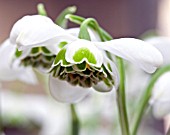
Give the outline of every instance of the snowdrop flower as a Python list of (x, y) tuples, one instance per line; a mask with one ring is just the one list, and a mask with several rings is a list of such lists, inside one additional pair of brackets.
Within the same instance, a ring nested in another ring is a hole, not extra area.
[[(80, 39), (67, 33), (66, 31), (55, 24), (47, 17), (36, 15), (33, 16), (27, 16), (18, 21), (14, 26), (11, 33), (11, 40), (17, 43), (19, 49), (26, 52), (30, 50), (35, 47), (44, 46), (52, 52), (56, 54), (56, 57), (52, 65), (50, 72), (50, 78), (49, 82), (50, 88), (52, 94), (57, 100), (65, 102), (75, 102), (78, 100), (83, 98), (89, 91), (92, 87), (97, 90), (104, 92), (109, 91), (113, 89), (117, 89), (119, 84), (119, 76), (114, 62), (110, 60), (107, 56), (105, 51), (111, 52), (110, 53), (123, 58), (137, 65), (141, 68), (147, 72), (152, 73), (161, 65), (163, 61), (161, 53), (157, 49), (151, 45), (143, 41), (137, 39), (131, 38), (125, 38), (117, 39), (105, 42), (96, 42)], [(61, 48), (58, 44), (65, 41), (65, 43)], [(65, 85), (67, 80), (69, 87)], [(58, 83), (62, 83), (62, 85), (58, 85)]]
[[(24, 66), (28, 66), (30, 65), (39, 69), (43, 72), (46, 72), (51, 66), (55, 57), (55, 54), (57, 54), (59, 48), (56, 47), (57, 43), (55, 42), (60, 42), (60, 39), (56, 39), (55, 37), (62, 37), (65, 32), (63, 29), (56, 25), (49, 19), (44, 16), (37, 15), (33, 16), (26, 16), (24, 17), (20, 20), (15, 23), (10, 34), (10, 39), (12, 44), (17, 44), (18, 50), (22, 52), (19, 58)], [(33, 33), (37, 31), (39, 32), (39, 34), (35, 33)], [(45, 33), (40, 36), (41, 33)], [(32, 24), (34, 25), (29, 25)]]
[[(160, 118), (164, 117), (168, 114), (170, 113), (170, 98), (169, 100), (170, 92), (170, 72), (167, 72), (162, 75), (155, 84), (155, 85), (152, 92), (152, 96), (150, 102), (153, 107), (153, 114), (156, 116), (154, 117)], [(162, 53), (164, 61), (164, 65), (169, 65), (170, 63), (170, 38), (166, 37), (154, 37), (144, 40), (147, 41), (149, 43), (153, 44), (158, 50)]]
[(170, 95), (170, 72), (166, 72), (168, 73), (164, 73), (158, 80), (154, 86), (151, 100), (150, 101), (151, 104), (153, 104), (153, 113), (156, 118), (162, 118), (169, 114), (170, 112), (170, 97), (169, 99)]
[(162, 37), (158, 36), (160, 37), (154, 37), (145, 39), (145, 41), (149, 43), (154, 45), (161, 53), (163, 55), (164, 65), (170, 64), (170, 38), (168, 37)]
[(21, 67), (19, 62), (17, 59), (14, 63), (13, 60), (16, 49), (16, 46), (12, 45), (9, 40), (8, 38), (4, 43), (1, 44), (0, 49), (0, 77), (0, 81), (10, 81), (18, 79), (19, 80), (28, 83), (32, 84), (36, 84), (37, 83), (37, 79), (31, 67), (28, 67), (26, 68), (22, 66)]

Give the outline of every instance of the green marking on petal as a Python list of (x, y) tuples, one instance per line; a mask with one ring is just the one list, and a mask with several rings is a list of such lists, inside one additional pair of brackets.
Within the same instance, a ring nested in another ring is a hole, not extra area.
[(66, 73), (71, 73), (75, 72), (73, 68), (70, 66), (71, 67), (66, 67)]
[(82, 72), (83, 74), (81, 75), (90, 76), (91, 75), (91, 71), (88, 69)]
[(57, 46), (61, 49), (68, 43), (64, 41), (62, 41), (64, 42), (59, 42), (61, 43)]
[(34, 55), (39, 53), (40, 49), (39, 51), (39, 47), (34, 47), (36, 48), (32, 48), (31, 53), (31, 54), (35, 54)]
[(52, 62), (54, 57), (55, 56), (44, 56), (44, 57), (47, 61)]
[(15, 55), (17, 58), (21, 56), (22, 55), (22, 51), (20, 51), (17, 49), (16, 48)]
[(86, 70), (86, 62), (82, 62), (84, 63), (77, 64), (73, 66), (74, 70), (77, 71), (82, 71)]
[(83, 70), (87, 69), (86, 68), (86, 62), (84, 62), (80, 64), (77, 64), (78, 69)]
[(42, 52), (45, 54), (51, 54), (51, 52), (45, 47), (41, 47)]
[(94, 57), (93, 52), (92, 54), (88, 48), (81, 48), (77, 51), (76, 51), (73, 57), (74, 61), (77, 62), (81, 62), (85, 57), (87, 59), (89, 63), (96, 64), (97, 63), (96, 60), (95, 55)]
[(108, 79), (105, 79), (103, 80), (105, 84), (109, 87), (112, 87), (112, 85)]
[(113, 79), (106, 67), (103, 65), (102, 68), (103, 66), (104, 73), (106, 73), (108, 79), (111, 80)]
[(54, 64), (55, 65), (57, 65), (61, 60), (62, 62), (62, 64), (65, 65), (69, 65), (70, 63), (66, 61), (65, 57), (66, 49), (65, 48), (61, 50), (60, 50), (55, 59)]
[(112, 69), (110, 63), (107, 63), (108, 70), (109, 69), (112, 73)]

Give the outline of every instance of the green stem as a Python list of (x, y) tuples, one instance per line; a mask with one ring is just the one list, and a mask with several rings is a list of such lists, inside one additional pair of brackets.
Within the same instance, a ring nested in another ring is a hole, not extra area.
[(126, 103), (125, 88), (125, 74), (123, 60), (119, 57), (117, 57), (118, 69), (119, 69), (120, 77), (120, 85), (117, 91), (117, 102), (119, 114), (119, 118), (121, 127), (122, 135), (130, 135), (129, 126), (128, 119)]
[(132, 135), (136, 135), (140, 124), (143, 116), (147, 107), (148, 107), (148, 103), (150, 99), (152, 92), (153, 87), (155, 83), (159, 78), (161, 75), (168, 71), (170, 71), (170, 65), (169, 65), (167, 66), (166, 66), (160, 69), (154, 74), (149, 83), (145, 91), (145, 92), (141, 98), (139, 102), (139, 105), (137, 109), (136, 110), (136, 114), (137, 114), (135, 118), (133, 119), (135, 120), (134, 123), (132, 130)]
[(89, 26), (90, 25), (94, 26), (93, 27), (93, 30), (94, 28), (96, 32), (97, 31), (102, 41), (104, 41), (103, 34), (100, 28), (98, 23), (97, 22), (94, 18), (89, 18), (85, 19), (81, 24), (80, 27), (79, 38), (85, 39), (84, 36), (89, 38), (85, 40), (90, 40), (90, 36), (87, 29)]
[(39, 15), (46, 16), (47, 16), (47, 13), (43, 4), (41, 3), (37, 5), (37, 10)]
[(55, 22), (56, 24), (63, 28), (67, 28), (67, 19), (64, 17), (68, 14), (74, 14), (75, 13), (77, 9), (76, 6), (70, 6), (66, 8), (59, 14), (60, 15), (56, 18)]
[[(3, 121), (1, 111), (0, 112), (0, 135), (2, 134), (3, 135)], [(0, 105), (0, 110), (2, 110), (1, 107)]]
[[(84, 21), (87, 19), (76, 15), (69, 14), (65, 16), (66, 18), (70, 20), (70, 21), (80, 25), (84, 22), (82, 21)], [(103, 29), (100, 27), (99, 28), (100, 30), (98, 31), (101, 31), (103, 35), (102, 34), (102, 38), (104, 38), (106, 42), (107, 41), (112, 40), (112, 36)], [(94, 22), (90, 23), (89, 22), (89, 27), (90, 27), (95, 30), (97, 29), (95, 27), (93, 23)]]
[(71, 104), (71, 111), (72, 119), (71, 117), (72, 123), (72, 135), (79, 135), (79, 129), (80, 125), (79, 121), (75, 108), (74, 104)]

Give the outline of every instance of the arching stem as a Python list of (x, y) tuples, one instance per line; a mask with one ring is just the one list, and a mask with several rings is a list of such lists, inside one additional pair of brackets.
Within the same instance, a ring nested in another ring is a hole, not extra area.
[(148, 106), (148, 103), (150, 99), (152, 92), (153, 87), (155, 83), (159, 78), (161, 75), (168, 71), (170, 71), (170, 65), (169, 65), (167, 66), (166, 66), (160, 69), (154, 74), (149, 83), (144, 93), (139, 102), (139, 105), (137, 109), (136, 110), (136, 115), (134, 120), (135, 120), (133, 124), (132, 133), (132, 135), (136, 135), (142, 119)]

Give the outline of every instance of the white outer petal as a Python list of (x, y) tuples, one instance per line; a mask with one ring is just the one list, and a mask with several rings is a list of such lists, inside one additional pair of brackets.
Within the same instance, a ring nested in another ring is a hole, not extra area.
[(11, 41), (7, 40), (5, 42), (4, 41), (0, 47), (0, 80), (13, 80), (17, 77), (18, 73), (17, 70), (13, 70), (11, 66), (13, 56), (15, 52), (15, 48), (16, 49), (14, 45), (10, 44), (10, 42)]
[(163, 58), (160, 52), (153, 46), (148, 43), (144, 42), (144, 41), (132, 38), (119, 38), (121, 39), (117, 39), (105, 42), (96, 42), (95, 44), (100, 48), (104, 50), (106, 50), (133, 63), (137, 65), (144, 70), (149, 73), (153, 73), (157, 68), (163, 64)]
[(145, 40), (147, 42), (154, 45), (162, 54), (163, 55), (164, 65), (169, 64), (170, 64), (170, 38), (168, 37), (152, 37), (154, 38), (149, 38)]
[(86, 96), (89, 94), (90, 90), (91, 89), (85, 88), (83, 88), (79, 86), (73, 86), (67, 82), (65, 81), (60, 80), (57, 78), (53, 78), (55, 77), (50, 76), (49, 81), (49, 86), (51, 94), (56, 100), (60, 102), (73, 103), (79, 102), (81, 100)]
[[(58, 50), (57, 46), (59, 42), (67, 40), (65, 41), (71, 41), (75, 39), (75, 37), (68, 34), (67, 34), (65, 30), (58, 26), (49, 18), (44, 16), (38, 15), (34, 15), (30, 16), (25, 16), (15, 23), (11, 31), (10, 36), (10, 41), (11, 39), (12, 43), (16, 43), (18, 46), (19, 50), (22, 50), (34, 47), (41, 46), (47, 46), (48, 49), (50, 49), (52, 45), (53, 47), (55, 53), (59, 51)], [(48, 45), (50, 47), (48, 48)]]
[(150, 102), (153, 106), (153, 110), (156, 117), (161, 118), (159, 117), (163, 117), (169, 113), (170, 113), (170, 72), (166, 72), (168, 73), (163, 74), (158, 80), (155, 84), (152, 92), (152, 96)]
[[(91, 41), (101, 41), (100, 37), (99, 36), (94, 30), (89, 28), (88, 31), (90, 35)], [(81, 28), (78, 27), (74, 28), (66, 29), (67, 32), (72, 35), (76, 37), (78, 37), (80, 29)]]
[(8, 38), (0, 47), (0, 76), (0, 80), (7, 81), (15, 80), (17, 79), (27, 83), (34, 84), (38, 83), (36, 77), (34, 73), (30, 67), (24, 68), (24, 67), (19, 65), (19, 61), (17, 60), (12, 63), (13, 57), (14, 59), (14, 55), (16, 48), (16, 46), (11, 43), (10, 42)]
[(18, 75), (18, 80), (19, 80), (26, 83), (30, 84), (34, 84), (34, 85), (38, 83), (37, 77), (36, 76), (32, 68), (33, 67), (24, 67), (26, 68), (22, 70), (24, 71), (20, 71), (24, 73), (20, 73), (19, 77)]
[(79, 39), (75, 41), (74, 41), (71, 43), (67, 45), (67, 48), (65, 56), (67, 61), (71, 63), (75, 63), (75, 64), (79, 63), (83, 63), (81, 62), (87, 59), (84, 59), (80, 62), (75, 62), (73, 59), (73, 57), (76, 51), (77, 51), (81, 48), (88, 48), (92, 54), (93, 54), (96, 59), (96, 64), (92, 64), (92, 62), (90, 65), (98, 67), (102, 67), (101, 66), (103, 62), (103, 57), (102, 52), (91, 42), (83, 39)]

